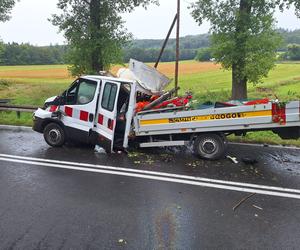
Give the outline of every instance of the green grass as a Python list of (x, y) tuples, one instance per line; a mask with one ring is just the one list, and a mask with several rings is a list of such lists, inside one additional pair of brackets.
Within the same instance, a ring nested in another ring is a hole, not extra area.
[[(72, 80), (66, 72), (67, 65), (41, 65), (36, 66), (0, 66), (0, 99), (12, 99), (13, 104), (42, 106), (45, 99), (63, 92), (67, 87), (71, 84)], [(262, 83), (255, 85), (249, 84), (248, 88), (249, 98), (253, 99), (267, 97), (274, 100), (276, 95), (281, 101), (300, 100), (300, 62), (290, 63), (285, 62), (277, 65), (270, 73), (268, 77), (262, 80)], [(179, 78), (179, 82), (181, 89), (179, 94), (183, 94), (188, 90), (192, 91), (196, 100), (200, 103), (208, 101), (225, 101), (230, 99), (231, 79), (231, 72), (220, 69), (209, 69), (204, 72), (191, 74), (181, 73)], [(295, 140), (282, 140), (276, 135), (271, 132), (257, 132), (248, 134), (243, 138), (231, 137), (231, 140), (277, 144), (294, 145), (300, 146), (300, 142)], [(31, 126), (32, 122), (31, 114), (26, 114), (22, 113), (20, 119), (18, 119), (15, 112), (0, 112), (0, 124), (26, 125)], [(196, 63), (193, 61), (184, 61), (180, 63), (186, 67)], [(174, 67), (174, 63), (165, 63), (163, 65), (171, 68)]]
[(239, 142), (256, 143), (267, 144), (279, 145), (290, 146), (295, 146), (300, 147), (300, 140), (284, 140), (282, 139), (277, 135), (270, 131), (261, 131), (259, 132), (253, 132), (247, 133), (247, 135), (243, 137), (231, 136), (228, 138), (230, 141)]

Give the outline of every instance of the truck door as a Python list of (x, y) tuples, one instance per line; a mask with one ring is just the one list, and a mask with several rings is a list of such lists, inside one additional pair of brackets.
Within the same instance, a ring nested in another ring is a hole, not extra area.
[(93, 128), (95, 119), (95, 112), (97, 104), (97, 98), (100, 86), (99, 81), (82, 78), (77, 79), (67, 91), (65, 97), (65, 104), (59, 108), (66, 114), (62, 119), (67, 131), (68, 136), (77, 140), (88, 143), (89, 141), (89, 131)]
[(107, 81), (102, 81), (102, 85), (98, 107), (97, 121), (96, 130), (99, 135), (98, 144), (108, 152), (112, 152), (113, 148), (117, 114), (117, 103), (121, 84), (119, 82)]

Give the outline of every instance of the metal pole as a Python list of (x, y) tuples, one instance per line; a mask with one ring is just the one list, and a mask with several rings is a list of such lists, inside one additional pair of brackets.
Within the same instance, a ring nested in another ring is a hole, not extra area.
[(157, 68), (158, 65), (161, 59), (161, 58), (166, 46), (172, 31), (175, 25), (177, 18), (177, 14), (176, 14), (173, 21), (171, 26), (169, 30), (166, 38), (164, 42), (158, 58), (156, 62), (154, 67)]
[(177, 0), (177, 24), (176, 41), (176, 55), (175, 72), (175, 87), (176, 91), (175, 95), (178, 96), (178, 82), (179, 64), (180, 50), (179, 46), (180, 46), (179, 42), (180, 30), (180, 0)]

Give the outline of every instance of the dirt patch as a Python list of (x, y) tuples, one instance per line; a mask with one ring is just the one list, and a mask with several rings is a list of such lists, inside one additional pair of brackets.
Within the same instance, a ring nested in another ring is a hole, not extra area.
[[(179, 64), (179, 73), (180, 75), (191, 74), (207, 72), (212, 71), (216, 71), (221, 69), (221, 65), (209, 62), (199, 62), (193, 61), (191, 62), (183, 62)], [(171, 77), (174, 76), (175, 68), (175, 63), (162, 63), (158, 66), (158, 70), (164, 74)], [(122, 66), (113, 66), (111, 72), (115, 75), (118, 70), (118, 69), (122, 68)], [(153, 63), (148, 65), (153, 66)]]
[(59, 68), (57, 69), (52, 69), (26, 70), (16, 70), (4, 71), (0, 71), (0, 78), (23, 78), (38, 79), (42, 78), (55, 79), (62, 79), (71, 78), (67, 69), (68, 68)]
[(257, 92), (262, 93), (268, 93), (273, 92), (273, 90), (269, 88), (263, 87), (257, 87), (256, 90)]
[[(24, 70), (20, 69), (3, 71), (0, 71), (0, 78), (14, 78), (37, 79), (65, 79), (72, 78), (69, 73), (66, 66), (61, 68), (39, 69), (28, 69)], [(221, 67), (220, 65), (214, 63), (208, 62), (200, 62), (192, 61), (190, 62), (180, 62), (179, 67), (180, 75), (194, 74), (199, 73), (214, 71), (218, 71)], [(158, 68), (162, 73), (170, 77), (174, 76), (175, 67), (175, 63), (161, 63)], [(112, 74), (116, 74), (118, 70), (124, 66), (117, 65), (119, 66), (113, 66), (111, 70)], [(153, 63), (148, 65), (153, 66)]]
[[(180, 63), (179, 66), (179, 72), (181, 75), (190, 74), (200, 73), (212, 71), (216, 71), (220, 69), (221, 67), (220, 65), (208, 62), (206, 62), (202, 63), (194, 61), (196, 62), (182, 63)], [(158, 68), (158, 70), (167, 75), (174, 75), (175, 68), (175, 64), (168, 63), (166, 64), (161, 64)]]

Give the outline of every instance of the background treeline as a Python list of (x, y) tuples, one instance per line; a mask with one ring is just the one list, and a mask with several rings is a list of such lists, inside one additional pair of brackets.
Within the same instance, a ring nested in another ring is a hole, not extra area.
[[(65, 45), (35, 46), (28, 44), (9, 43), (3, 45), (2, 51), (0, 55), (0, 65), (31, 65), (60, 64), (64, 64), (68, 63), (67, 52), (69, 47)], [(143, 39), (139, 40), (134, 40), (123, 49), (123, 54), (124, 62), (128, 62), (131, 57), (144, 62), (152, 62), (156, 61), (162, 45), (163, 41), (162, 39)], [(196, 59), (202, 61), (210, 60), (212, 56), (211, 56), (209, 48), (210, 44), (210, 38), (209, 34), (204, 34), (200, 35), (191, 35), (180, 38), (181, 53), (180, 58), (182, 60), (187, 60)], [(300, 30), (289, 31), (282, 29), (278, 29), (283, 38), (283, 42), (281, 48), (279, 48), (279, 60), (300, 60)], [(175, 60), (175, 49), (176, 43), (175, 39), (170, 39), (163, 55), (161, 61), (166, 62)]]
[(2, 49), (0, 53), (0, 65), (43, 65), (58, 64), (62, 64), (66, 63), (67, 46), (63, 45), (57, 45), (43, 46), (41, 47), (28, 44), (8, 43), (9, 44), (4, 44)]

